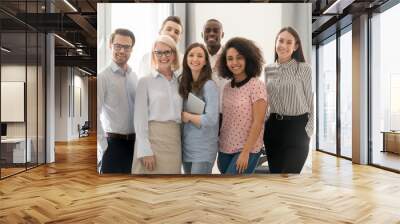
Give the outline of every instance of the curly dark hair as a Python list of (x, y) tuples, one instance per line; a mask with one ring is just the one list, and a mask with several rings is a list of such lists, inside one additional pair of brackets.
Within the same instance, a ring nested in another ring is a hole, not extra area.
[[(202, 93), (201, 91), (205, 83), (209, 80), (211, 80), (212, 71), (209, 59), (209, 55), (204, 45), (200, 43), (194, 43), (189, 45), (186, 50), (184, 55), (183, 62), (183, 68), (181, 76), (180, 74), (179, 93), (183, 99), (187, 99), (189, 92), (193, 92), (197, 95), (201, 95)], [(200, 73), (197, 81), (194, 81), (193, 79), (191, 70), (187, 62), (188, 55), (192, 49), (197, 48), (195, 47), (200, 47), (203, 51), (205, 55), (205, 59), (206, 63), (202, 69)]]
[[(293, 52), (291, 57), (297, 61), (298, 62), (305, 62), (304, 54), (303, 53), (301, 41), (299, 36), (295, 29), (289, 26), (290, 27), (285, 27), (280, 30), (276, 36), (275, 41), (275, 47), (279, 36), (281, 33), (286, 31), (287, 32), (291, 34), (295, 39), (296, 44), (298, 45), (297, 49)], [(275, 62), (278, 60), (278, 56), (275, 48), (274, 60)]]
[(220, 61), (218, 68), (219, 74), (224, 78), (233, 79), (233, 74), (230, 70), (227, 65), (227, 61), (226, 57), (228, 49), (233, 48), (237, 50), (245, 59), (245, 72), (247, 77), (258, 77), (261, 75), (262, 69), (264, 63), (264, 59), (261, 50), (256, 46), (254, 42), (245, 38), (240, 37), (236, 37), (229, 40), (225, 45), (220, 57)]

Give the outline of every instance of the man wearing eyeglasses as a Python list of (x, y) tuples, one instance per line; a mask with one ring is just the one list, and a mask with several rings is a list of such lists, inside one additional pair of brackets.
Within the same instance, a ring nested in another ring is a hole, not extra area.
[(134, 33), (126, 29), (116, 29), (111, 35), (109, 44), (112, 54), (112, 60), (109, 66), (98, 75), (97, 80), (97, 99), (98, 121), (97, 146), (98, 158), (98, 167), (100, 173), (130, 173), (131, 171), (135, 139), (134, 122), (134, 107), (135, 91), (137, 83), (137, 77), (130, 66), (127, 63), (130, 57), (135, 41)]
[[(159, 32), (160, 35), (166, 35), (170, 36), (175, 42), (177, 46), (181, 38), (183, 31), (183, 26), (179, 17), (175, 16), (168, 16), (163, 22), (161, 26), (161, 28)], [(152, 73), (151, 68), (151, 52), (147, 52), (142, 58), (139, 65), (138, 74), (140, 77), (144, 76), (149, 75)], [(178, 52), (180, 60), (180, 64), (182, 64), (183, 57), (182, 53)], [(177, 76), (181, 74), (181, 69), (176, 72)]]

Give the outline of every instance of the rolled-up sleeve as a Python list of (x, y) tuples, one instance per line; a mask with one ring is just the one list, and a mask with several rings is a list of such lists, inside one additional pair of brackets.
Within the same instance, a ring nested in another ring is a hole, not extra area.
[(200, 122), (201, 127), (208, 127), (216, 125), (219, 121), (219, 91), (215, 82), (210, 80), (210, 81), (206, 82), (203, 88), (203, 93), (205, 100), (205, 113), (201, 115), (201, 119)]
[(148, 76), (140, 79), (138, 83), (136, 92), (135, 101), (134, 120), (134, 124), (136, 135), (136, 143), (137, 145), (136, 150), (137, 158), (141, 158), (147, 156), (152, 156), (153, 153), (149, 139), (149, 130), (148, 126), (149, 120), (149, 109), (148, 88), (147, 81)]

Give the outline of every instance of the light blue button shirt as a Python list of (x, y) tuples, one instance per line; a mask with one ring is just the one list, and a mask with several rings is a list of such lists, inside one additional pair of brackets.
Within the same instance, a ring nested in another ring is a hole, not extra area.
[(167, 80), (165, 76), (154, 70), (151, 75), (141, 77), (138, 83), (135, 101), (135, 115), (134, 120), (136, 135), (136, 142), (137, 146), (136, 150), (137, 158), (141, 158), (145, 156), (152, 156), (153, 154), (149, 140), (148, 125), (150, 121), (161, 121), (159, 122), (173, 121), (177, 123), (181, 123), (182, 99), (178, 92), (178, 81), (175, 74), (173, 75), (171, 80)]
[[(184, 123), (183, 128), (182, 138), (183, 162), (209, 162), (213, 164), (215, 160), (218, 149), (218, 137), (219, 115), (219, 90), (215, 82), (209, 79), (204, 85), (202, 91), (204, 95), (199, 97), (205, 102), (205, 112), (201, 116), (200, 129), (191, 123)], [(184, 103), (184, 110), (186, 110), (186, 100)]]
[(98, 161), (100, 160), (107, 147), (107, 142), (104, 133), (109, 132), (121, 134), (129, 134), (134, 133), (134, 115), (135, 93), (137, 82), (137, 77), (130, 67), (125, 71), (114, 62), (111, 62), (108, 67), (98, 74), (97, 79), (97, 104), (98, 120), (97, 124), (98, 128), (97, 132), (98, 138)]

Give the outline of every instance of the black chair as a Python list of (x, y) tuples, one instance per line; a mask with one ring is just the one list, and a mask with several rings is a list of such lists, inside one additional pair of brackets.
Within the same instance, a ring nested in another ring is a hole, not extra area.
[(85, 121), (84, 125), (82, 125), (79, 129), (79, 125), (78, 124), (79, 134), (79, 138), (82, 137), (87, 137), (89, 134), (90, 124), (89, 126), (89, 121)]

